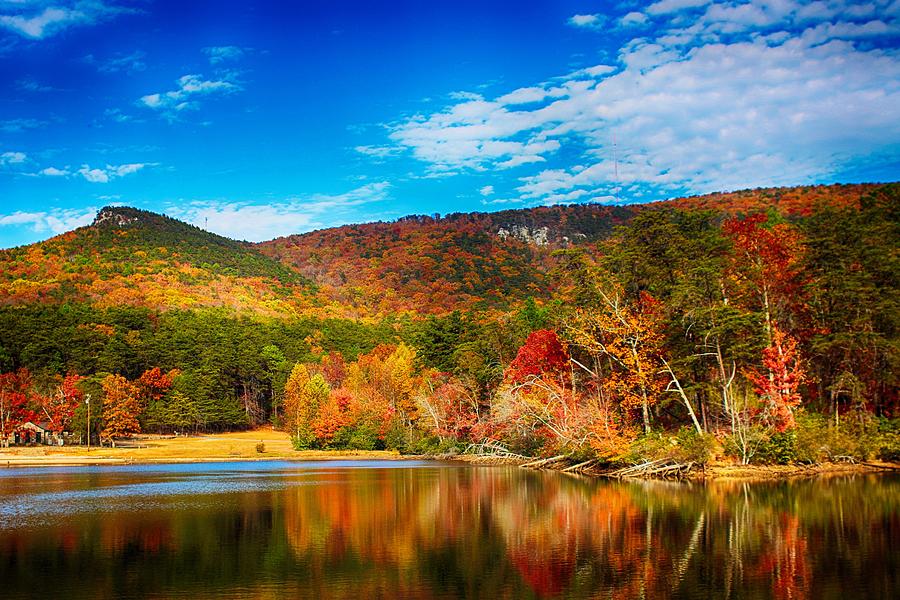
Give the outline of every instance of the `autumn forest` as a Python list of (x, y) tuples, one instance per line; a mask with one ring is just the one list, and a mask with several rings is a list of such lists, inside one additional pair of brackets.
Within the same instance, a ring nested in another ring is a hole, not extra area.
[(97, 436), (91, 443), (114, 444), (136, 432), (195, 433), (271, 425), (289, 432), (296, 449), (394, 449), (414, 455), (481, 451), (617, 465), (643, 461), (776, 463), (900, 458), (900, 399), (898, 395), (900, 304), (900, 183), (745, 190), (642, 205), (570, 205), (488, 213), (412, 216), (397, 221), (346, 226), (253, 244), (223, 238), (161, 215), (124, 207), (103, 208), (93, 224), (33, 245), (0, 251), (0, 440), (7, 442), (26, 421), (43, 422), (81, 444), (88, 428)]

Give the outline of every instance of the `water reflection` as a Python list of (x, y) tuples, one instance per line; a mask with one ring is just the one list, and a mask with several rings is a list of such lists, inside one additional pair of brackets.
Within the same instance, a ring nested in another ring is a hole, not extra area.
[(511, 468), (473, 468), (444, 465), (397, 463), (375, 465), (282, 463), (0, 472), (0, 578), (5, 598), (56, 596), (75, 598), (270, 597), (363, 598), (569, 598), (894, 598), (899, 592), (900, 477), (868, 476), (786, 483), (694, 485), (605, 482)]

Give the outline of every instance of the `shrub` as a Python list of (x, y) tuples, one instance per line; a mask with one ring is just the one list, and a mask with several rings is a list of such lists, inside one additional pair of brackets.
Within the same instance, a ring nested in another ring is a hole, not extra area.
[(805, 462), (816, 462), (833, 460), (837, 457), (846, 456), (859, 460), (865, 460), (875, 457), (885, 460), (900, 460), (900, 420), (878, 419), (863, 411), (843, 414), (840, 425), (836, 426), (830, 417), (816, 414), (798, 413), (797, 420), (797, 460)]
[(265, 452), (265, 444), (262, 442), (260, 442), (256, 444), (256, 452), (261, 454)]
[(380, 442), (377, 432), (374, 428), (366, 424), (360, 424), (356, 426), (345, 426), (338, 429), (328, 446), (335, 449), (372, 450), (378, 449)]
[(808, 413), (801, 411), (795, 415), (796, 425), (796, 434), (795, 457), (798, 462), (809, 463), (815, 463), (828, 459), (829, 445), (829, 429), (824, 415)]
[(543, 454), (543, 449), (544, 441), (540, 436), (532, 435), (523, 435), (516, 434), (503, 437), (502, 441), (504, 445), (510, 452), (524, 456), (539, 456)]
[(760, 446), (754, 461), (765, 464), (777, 464), (782, 465), (789, 464), (797, 460), (797, 432), (794, 430), (789, 430), (782, 432), (777, 432), (770, 435)]
[(674, 435), (664, 432), (654, 432), (638, 438), (631, 446), (626, 460), (630, 462), (643, 462), (666, 459), (676, 463), (685, 463), (692, 462), (699, 465), (706, 465), (710, 461), (715, 443), (715, 438), (710, 434), (698, 434), (694, 428), (684, 427), (677, 431)]
[(900, 462), (900, 419), (880, 419), (878, 425), (878, 438), (876, 444), (876, 455), (880, 460)]
[(428, 455), (451, 454), (456, 454), (461, 450), (460, 443), (456, 440), (449, 438), (443, 439), (437, 436), (432, 435), (428, 436), (423, 436), (408, 445), (407, 450), (410, 454)]
[(767, 442), (768, 437), (764, 429), (757, 425), (750, 425), (744, 429), (741, 435), (735, 434), (728, 434), (723, 440), (723, 449), (725, 454), (738, 459), (743, 462), (750, 463), (754, 462), (758, 453), (762, 447)]
[(407, 453), (407, 436), (405, 428), (401, 425), (395, 424), (386, 431), (383, 438), (384, 442), (384, 447), (389, 450), (395, 450), (401, 453)]

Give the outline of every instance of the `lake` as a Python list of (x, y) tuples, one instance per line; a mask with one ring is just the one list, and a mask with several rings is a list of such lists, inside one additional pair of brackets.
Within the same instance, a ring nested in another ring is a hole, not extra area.
[(21, 469), (0, 469), (0, 598), (354, 598), (368, 600), (384, 598), (839, 598), (900, 598), (900, 476), (887, 474), (769, 483), (723, 482), (705, 485), (658, 482), (613, 482), (516, 468), (405, 461), (364, 461), (299, 462), (273, 461), (139, 466)]

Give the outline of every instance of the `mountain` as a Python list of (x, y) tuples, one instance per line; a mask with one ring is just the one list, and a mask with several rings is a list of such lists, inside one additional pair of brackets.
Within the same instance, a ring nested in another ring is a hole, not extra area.
[(493, 307), (548, 292), (553, 250), (574, 245), (592, 245), (609, 237), (616, 226), (627, 224), (639, 211), (665, 209), (704, 210), (731, 216), (774, 210), (787, 218), (804, 216), (821, 207), (858, 207), (860, 198), (873, 190), (878, 184), (861, 184), (758, 189), (683, 198), (647, 204), (612, 205), (588, 204), (560, 205), (486, 213), (458, 213), (445, 216), (409, 216), (393, 222), (351, 225), (281, 238), (259, 244), (260, 251), (293, 267), (301, 274), (320, 285), (321, 291), (337, 304), (359, 307), (365, 312), (388, 313), (396, 311), (445, 312), (457, 309)]
[(0, 251), (0, 305), (83, 301), (102, 307), (122, 305), (143, 306), (157, 309), (176, 308), (225, 307), (238, 313), (288, 315), (311, 307), (315, 288), (294, 270), (259, 252), (253, 246), (216, 235), (168, 217), (128, 207), (106, 207), (100, 211), (92, 224), (36, 244)]
[(285, 237), (258, 244), (238, 242), (158, 214), (127, 207), (108, 207), (101, 210), (92, 224), (36, 244), (0, 251), (0, 305), (83, 302), (99, 306), (141, 306), (159, 310), (221, 307), (238, 314), (286, 317), (296, 316), (343, 317), (383, 316), (398, 313), (444, 313), (457, 309), (505, 308), (530, 296), (543, 296), (550, 291), (549, 273), (554, 263), (553, 250), (574, 245), (594, 245), (611, 236), (616, 226), (627, 224), (640, 211), (668, 208), (709, 211), (729, 215), (773, 210), (789, 218), (807, 215), (819, 207), (854, 207), (876, 184), (757, 189), (676, 199), (664, 202), (613, 206), (594, 204), (540, 207), (496, 212), (407, 217), (394, 221), (345, 226)]

